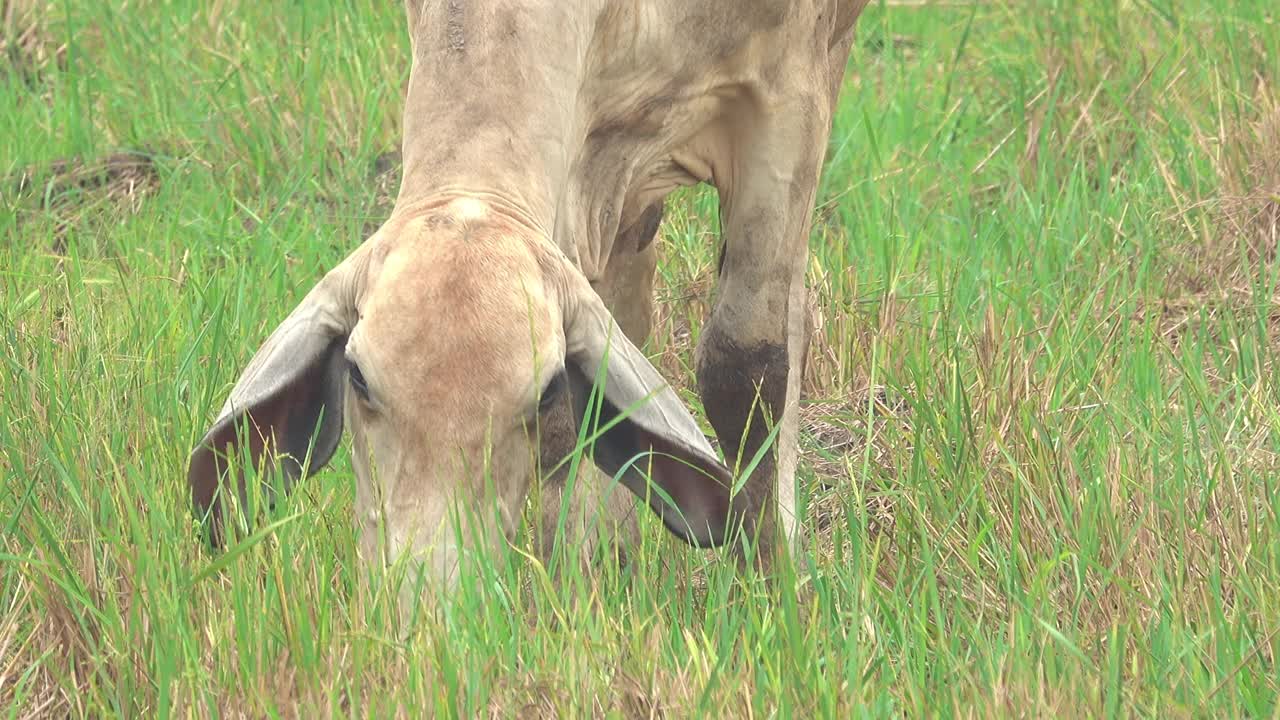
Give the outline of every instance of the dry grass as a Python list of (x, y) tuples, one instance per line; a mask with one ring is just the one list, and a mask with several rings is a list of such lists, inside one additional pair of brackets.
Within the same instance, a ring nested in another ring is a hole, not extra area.
[(24, 169), (16, 178), (10, 180), (15, 196), (27, 195), (39, 200), (24, 216), (38, 227), (51, 225), (52, 243), (50, 249), (57, 254), (65, 253), (67, 232), (88, 222), (116, 221), (123, 215), (137, 214), (144, 199), (159, 186), (159, 178), (150, 152), (121, 152), (90, 160), (74, 159), (57, 160), (46, 167)]
[(65, 70), (66, 54), (66, 45), (56, 41), (47, 24), (48, 4), (40, 0), (3, 0), (0, 4), (0, 58), (4, 59), (4, 68), (0, 71), (15, 74), (24, 84), (35, 85), (47, 72)]

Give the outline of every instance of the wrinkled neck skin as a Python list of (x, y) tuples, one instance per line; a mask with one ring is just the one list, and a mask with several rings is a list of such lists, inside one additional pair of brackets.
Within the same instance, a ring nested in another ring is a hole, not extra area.
[(775, 0), (649, 0), (643, 4), (616, 0), (409, 0), (407, 6), (413, 59), (404, 117), (404, 173), (396, 213), (410, 212), (444, 195), (471, 195), (550, 238), (592, 283), (601, 277), (619, 230), (626, 230), (646, 208), (676, 188), (712, 179), (723, 194), (732, 185), (735, 169), (724, 151), (725, 127), (751, 114), (742, 110), (753, 103), (767, 102), (779, 79), (762, 76), (797, 39), (781, 33), (806, 32), (802, 24), (786, 23), (789, 9)]
[[(414, 8), (422, 0), (409, 0), (412, 66), (405, 106), (403, 151), (404, 173), (394, 215), (417, 212), (460, 197), (478, 200), (548, 239), (555, 239), (568, 257), (576, 259), (576, 246), (557, 237), (557, 218), (565, 199), (575, 142), (582, 134), (576, 96), (585, 67), (589, 33), (573, 25), (595, 14), (583, 10), (593, 2), (552, 3), (478, 2), (459, 0), (425, 3), (425, 7)], [(538, 29), (551, 27), (561, 30), (555, 38), (537, 37)]]

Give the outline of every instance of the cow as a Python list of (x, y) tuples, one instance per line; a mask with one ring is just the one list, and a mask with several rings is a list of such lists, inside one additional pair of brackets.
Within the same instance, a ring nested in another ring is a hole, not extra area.
[[(577, 518), (606, 511), (619, 546), (634, 539), (634, 501), (618, 502), (614, 478), (646, 503), (672, 533), (698, 548), (733, 542), (767, 567), (797, 541), (798, 400), (808, 339), (805, 276), (811, 216), (835, 106), (862, 0), (406, 0), (412, 61), (403, 111), (402, 182), (390, 218), (315, 285), (254, 354), (216, 419), (190, 455), (188, 479), (195, 507), (219, 539), (229, 493), (245, 494), (245, 473), (232, 455), (282, 474), (285, 489), (326, 464), (339, 444), (344, 424), (351, 431), (361, 558), (378, 568), (403, 557), (443, 591), (455, 585), (462, 552), (493, 552), (516, 532), (538, 470), (571, 453), (589, 436), (598, 473), (581, 473), (569, 503)], [(716, 297), (695, 349), (696, 387), (725, 459), (721, 460), (680, 398), (640, 350), (650, 333), (658, 231), (665, 198), (675, 189), (700, 183), (713, 185), (719, 196), (722, 233)], [(566, 470), (541, 478), (558, 514)]]

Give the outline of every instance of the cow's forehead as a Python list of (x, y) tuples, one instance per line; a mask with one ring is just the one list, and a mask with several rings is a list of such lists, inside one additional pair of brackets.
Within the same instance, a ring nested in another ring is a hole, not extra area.
[(461, 364), (474, 374), (487, 376), (489, 386), (522, 387), (550, 355), (564, 354), (560, 300), (546, 280), (533, 240), (501, 223), (488, 223), (481, 207), (465, 203), (449, 205), (447, 216), (426, 216), (419, 222), (405, 224), (399, 237), (383, 239), (389, 246), (364, 295), (359, 322), (353, 336), (357, 354), (384, 368), (398, 368), (404, 382), (429, 382), (435, 374), (454, 371), (448, 366)]
[(456, 308), (463, 313), (477, 304), (524, 302), (526, 295), (543, 296), (545, 281), (544, 264), (538, 256), (546, 251), (538, 245), (542, 240), (496, 217), (474, 201), (460, 201), (407, 225), (397, 237), (387, 239), (388, 247), (370, 287), (375, 296), (384, 296), (386, 301), (410, 305), (433, 302), (440, 309)]

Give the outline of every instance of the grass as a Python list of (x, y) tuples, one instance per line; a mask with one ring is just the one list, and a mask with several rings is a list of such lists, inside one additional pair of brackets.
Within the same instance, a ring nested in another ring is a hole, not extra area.
[[(649, 522), (633, 568), (548, 579), (524, 547), (469, 570), (457, 611), (400, 640), (385, 588), (362, 581), (355, 554), (352, 477), (345, 451), (233, 554), (212, 556), (197, 543), (184, 485), (185, 458), (251, 353), (312, 283), (385, 218), (393, 191), (407, 44), (398, 3), (100, 2), (15, 0), (0, 4), (0, 694), (7, 716), (784, 716), (1277, 716), (1280, 634), (1280, 434), (1276, 241), (1280, 210), (1280, 16), (1267, 0), (875, 3), (863, 17), (833, 134), (812, 239), (815, 336), (806, 384), (803, 482), (807, 547), (777, 598), (714, 553), (689, 552)], [(668, 377), (688, 387), (691, 351), (714, 283), (715, 194), (698, 189), (672, 199), (662, 233), (661, 306), (654, 351)]]

